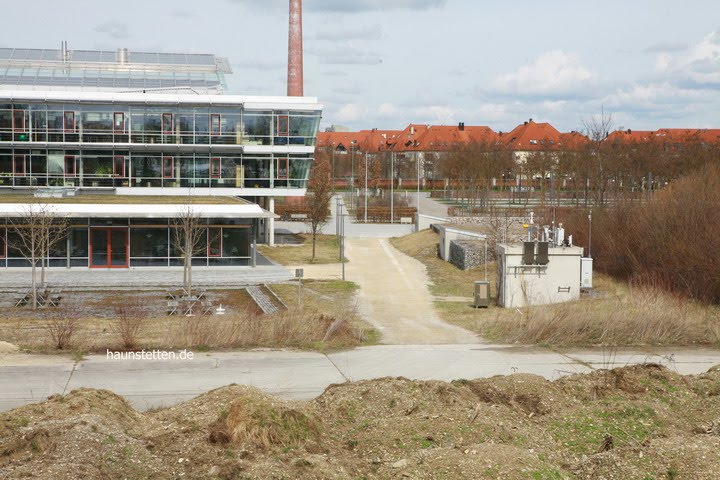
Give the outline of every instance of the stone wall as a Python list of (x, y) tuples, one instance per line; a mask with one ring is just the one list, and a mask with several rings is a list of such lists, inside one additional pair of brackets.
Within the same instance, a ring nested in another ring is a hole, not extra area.
[(450, 242), (450, 263), (462, 270), (467, 270), (485, 264), (485, 248), (484, 241), (472, 240), (455, 240)]

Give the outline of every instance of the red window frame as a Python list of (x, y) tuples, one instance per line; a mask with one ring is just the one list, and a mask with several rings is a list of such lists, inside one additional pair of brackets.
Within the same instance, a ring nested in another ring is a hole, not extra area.
[(64, 158), (64, 173), (65, 177), (76, 177), (76, 157), (73, 155), (66, 155)]
[[(166, 135), (173, 134), (174, 127), (173, 114), (171, 113), (162, 113), (162, 133)], [(165, 127), (169, 124), (169, 129)]]
[[(26, 176), (26, 155), (14, 155), (13, 168), (14, 176)], [(17, 169), (19, 164), (23, 169)]]
[[(174, 157), (170, 156), (164, 156), (162, 160), (162, 175), (164, 179), (175, 179), (175, 172)], [(169, 168), (169, 175), (168, 172), (168, 166)]]
[[(113, 129), (114, 133), (126, 133), (125, 115), (124, 112), (114, 112), (113, 119)], [(118, 129), (118, 124), (120, 126)], [(118, 123), (118, 119), (120, 120)]]
[(221, 114), (210, 114), (210, 124), (209, 128), (211, 136), (217, 136), (221, 135)]
[[(12, 124), (13, 132), (26, 132), (26, 118), (24, 110), (13, 110), (12, 117)], [(17, 124), (18, 122), (16, 121), (18, 113), (20, 114), (21, 122), (20, 120), (21, 125), (19, 127)]]
[(3, 259), (7, 258), (7, 228), (3, 227), (1, 228), (0, 229), (0, 259)]
[[(126, 160), (125, 156), (117, 156), (117, 155), (113, 157), (113, 176), (122, 178), (126, 177), (125, 173), (126, 167)], [(121, 170), (122, 171), (118, 172), (118, 161), (120, 161)]]
[(63, 123), (64, 131), (69, 133), (73, 133), (76, 131), (75, 118), (75, 112), (64, 112), (63, 119)]
[(289, 136), (289, 115), (282, 115), (277, 117), (277, 136)]
[[(287, 180), (289, 177), (289, 158), (277, 158), (276, 161), (276, 167), (275, 171), (276, 179)], [(285, 168), (285, 175), (283, 176), (280, 175), (280, 169), (281, 161)]]
[(210, 174), (211, 178), (220, 178), (221, 176), (221, 158), (219, 157), (212, 157), (210, 160)]
[[(207, 232), (207, 253), (208, 257), (222, 257), (222, 227), (208, 227)], [(217, 242), (217, 254), (212, 254), (211, 252), (212, 242)], [(216, 234), (212, 234), (211, 232), (216, 232)]]

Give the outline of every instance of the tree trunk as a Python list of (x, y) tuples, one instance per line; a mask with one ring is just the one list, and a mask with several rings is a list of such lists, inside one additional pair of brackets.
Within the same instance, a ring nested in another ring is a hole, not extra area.
[(32, 305), (34, 310), (37, 309), (38, 304), (37, 299), (36, 267), (36, 258), (35, 243), (36, 245), (35, 233), (33, 230), (31, 233), (31, 287)]
[(314, 263), (316, 255), (316, 236), (317, 234), (316, 229), (313, 229), (312, 238), (312, 254), (311, 263)]

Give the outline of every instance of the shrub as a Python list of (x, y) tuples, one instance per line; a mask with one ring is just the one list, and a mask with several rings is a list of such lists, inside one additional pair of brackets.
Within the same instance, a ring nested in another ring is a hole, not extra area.
[[(595, 259), (596, 268), (618, 278), (644, 285), (659, 286), (683, 296), (707, 302), (720, 303), (720, 223), (717, 219), (717, 210), (720, 203), (720, 166), (710, 166), (676, 181), (664, 190), (657, 193), (650, 201), (641, 204), (633, 203), (621, 204), (608, 208), (593, 210), (592, 255)], [(563, 214), (568, 230), (573, 233), (576, 244), (587, 245), (588, 233), (587, 210)]]

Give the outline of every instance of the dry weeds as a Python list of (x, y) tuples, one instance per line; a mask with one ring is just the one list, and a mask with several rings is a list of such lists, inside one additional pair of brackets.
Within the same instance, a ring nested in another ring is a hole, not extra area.
[[(704, 304), (668, 292), (665, 285), (646, 282), (624, 282), (596, 272), (594, 276), (595, 291), (575, 302), (513, 309), (506, 309), (495, 306), (485, 309), (473, 309), (471, 303), (473, 281), (484, 277), (484, 267), (462, 271), (437, 257), (437, 235), (430, 229), (393, 240), (393, 245), (425, 264), (432, 283), (431, 290), (437, 295), (456, 295), (469, 298), (463, 302), (437, 300), (435, 304), (441, 319), (478, 333), (490, 340), (505, 343), (538, 344), (553, 346), (578, 346), (601, 345), (624, 346), (666, 345), (689, 346), (720, 346), (720, 307)], [(494, 292), (495, 270), (494, 265), (488, 267), (492, 291)]]
[(516, 375), (478, 380), (458, 380), (451, 383), (390, 378), (331, 386), (319, 397), (309, 402), (291, 402), (274, 398), (250, 387), (232, 386), (221, 388), (174, 407), (140, 413), (111, 392), (82, 389), (0, 415), (0, 478), (104, 479), (108, 478), (333, 479), (363, 478), (370, 479), (406, 478), (429, 479), (652, 479), (672, 478), (715, 479), (720, 468), (720, 439), (714, 426), (720, 422), (720, 367), (696, 376), (682, 376), (657, 365), (642, 365), (567, 377), (551, 382), (533, 375)]
[(94, 352), (112, 350), (193, 348), (199, 350), (267, 347), (323, 350), (353, 347), (370, 341), (376, 337), (355, 312), (354, 303), (355, 285), (348, 282), (307, 282), (304, 287), (305, 295), (302, 308), (295, 307), (296, 286), (280, 285), (275, 288), (291, 309), (271, 316), (263, 315), (244, 290), (230, 290), (212, 291), (207, 295), (216, 304), (222, 304), (228, 313), (221, 316), (169, 316), (164, 314), (165, 304), (164, 292), (144, 292), (136, 294), (119, 294), (115, 292), (68, 292), (61, 308), (43, 310), (40, 317), (34, 317), (35, 313), (24, 309), (7, 309), (5, 318), (0, 318), (0, 338), (24, 348), (42, 352), (51, 352), (58, 348)]

